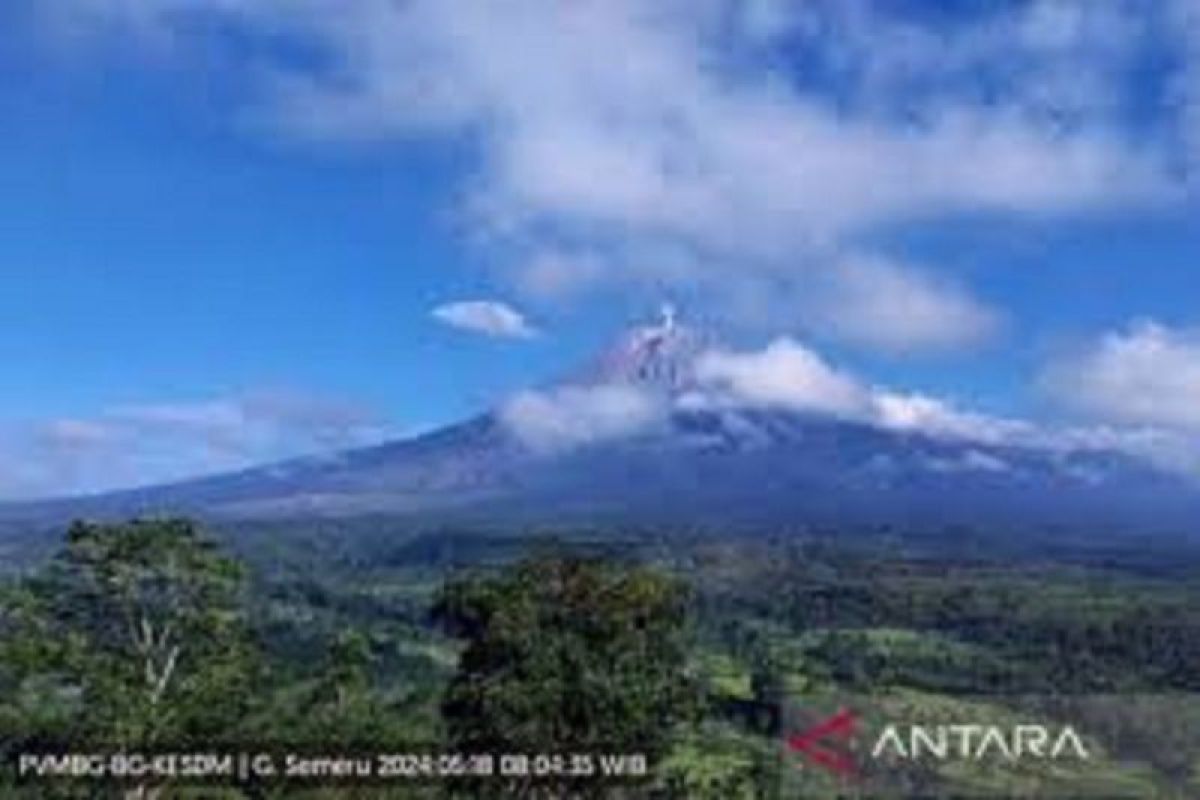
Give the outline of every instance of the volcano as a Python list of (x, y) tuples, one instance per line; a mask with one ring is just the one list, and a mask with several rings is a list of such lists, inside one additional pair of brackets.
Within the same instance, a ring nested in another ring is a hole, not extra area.
[(668, 307), (657, 322), (628, 329), (612, 346), (562, 380), (464, 422), (406, 440), (177, 483), (90, 497), (11, 505), (0, 510), (0, 521), (169, 514), (235, 519), (395, 515), (527, 523), (616, 521), (657, 525), (743, 525), (769, 527), (878, 525), (902, 528), (965, 526), (993, 529), (1186, 532), (1200, 515), (1200, 495), (1189, 481), (1118, 451), (999, 444), (896, 430), (835, 416), (725, 401), (711, 403), (698, 379), (697, 363), (718, 344), (714, 337), (682, 323)]

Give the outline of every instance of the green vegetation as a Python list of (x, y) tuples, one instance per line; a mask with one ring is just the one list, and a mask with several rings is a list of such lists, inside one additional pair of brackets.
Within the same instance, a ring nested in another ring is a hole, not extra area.
[[(642, 568), (624, 568), (602, 561), (571, 558), (539, 558), (518, 564), (498, 577), (453, 582), (441, 593), (434, 611), (453, 634), (469, 642), (444, 696), (443, 715), (451, 748), (454, 752), (559, 754), (569, 764), (572, 754), (633, 754), (657, 762), (697, 710), (698, 687), (686, 670), (686, 597), (681, 584), (658, 571)], [(560, 793), (579, 794), (597, 787), (599, 766), (580, 764), (578, 771), (590, 773), (554, 786)], [(503, 791), (521, 794), (525, 791), (515, 784)]]
[[(74, 733), (83, 739), (119, 746), (154, 746), (161, 742), (202, 742), (235, 726), (247, 711), (257, 659), (240, 603), (241, 566), (222, 556), (185, 521), (109, 526), (77, 524), (69, 530), (63, 550), (42, 573), (14, 590), (4, 612), (5, 637), (0, 642), (0, 663), (6, 667), (6, 684), (37, 684), (42, 695), (37, 709), (74, 718)], [(32, 725), (17, 733), (27, 736), (38, 734), (45, 725)], [(57, 695), (62, 703), (43, 702)]]
[[(656, 531), (580, 532), (547, 536), (458, 530), (413, 530), (394, 520), (238, 526), (202, 532), (185, 520), (149, 520), (117, 525), (76, 524), (51, 558), (0, 585), (0, 794), (22, 797), (116, 797), (126, 787), (60, 780), (18, 783), (14, 755), (21, 752), (215, 750), (332, 755), (525, 753), (564, 757), (560, 770), (535, 778), (425, 778), (373, 783), (248, 779), (203, 786), (145, 778), (132, 787), (158, 797), (651, 797), (1008, 796), (1051, 797), (1073, 794), (1182, 799), (1200, 794), (1200, 563), (1186, 550), (1126, 558), (1092, 552), (967, 553), (928, 536), (902, 547), (894, 537), (793, 535), (771, 538)], [(785, 746), (787, 737), (838, 708), (848, 692), (858, 700), (866, 730), (896, 718), (1006, 724), (1032, 720), (1078, 726), (1096, 755), (1087, 763), (1009, 766), (969, 761), (873, 764), (852, 782), (815, 766)], [(570, 763), (579, 754), (643, 754), (650, 768), (645, 776), (606, 779), (597, 763)]]

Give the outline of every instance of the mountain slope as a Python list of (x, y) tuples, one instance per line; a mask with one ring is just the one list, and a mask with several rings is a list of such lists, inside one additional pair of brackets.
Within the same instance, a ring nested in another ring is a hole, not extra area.
[[(636, 522), (787, 525), (875, 524), (901, 526), (953, 525), (1153, 530), (1184, 528), (1200, 516), (1198, 494), (1186, 483), (1118, 453), (990, 445), (887, 430), (865, 423), (786, 411), (695, 402), (695, 360), (711, 343), (707, 336), (681, 325), (668, 310), (659, 324), (634, 328), (585, 368), (542, 393), (548, 405), (565, 392), (576, 398), (590, 391), (623, 387), (659, 411), (652, 424), (600, 437), (582, 437), (561, 448), (531, 444), (502, 409), (411, 440), (170, 485), (89, 498), (9, 507), (0, 511), (0, 520), (175, 513), (244, 518), (317, 515), (404, 514), (465, 514), (497, 520), (620, 519)], [(575, 429), (588, 424), (569, 407), (560, 423)]]

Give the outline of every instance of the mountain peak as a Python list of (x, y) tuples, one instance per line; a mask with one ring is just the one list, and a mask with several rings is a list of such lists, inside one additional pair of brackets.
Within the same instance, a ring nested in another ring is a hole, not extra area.
[(681, 322), (676, 307), (669, 303), (661, 305), (657, 321), (632, 327), (619, 336), (615, 343), (597, 357), (574, 383), (593, 384), (624, 384), (648, 388), (673, 394), (691, 389), (694, 382), (694, 361), (711, 343), (711, 337), (699, 330)]

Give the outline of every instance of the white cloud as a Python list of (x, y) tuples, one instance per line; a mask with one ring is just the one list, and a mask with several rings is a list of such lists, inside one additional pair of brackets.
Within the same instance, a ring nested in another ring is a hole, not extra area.
[(666, 407), (661, 399), (635, 387), (617, 384), (604, 384), (592, 386), (567, 386), (545, 391), (528, 391), (520, 393), (503, 405), (499, 412), (500, 419), (523, 443), (536, 450), (547, 452), (563, 450), (607, 440), (622, 438), (651, 429), (665, 419)]
[(1045, 383), (1056, 398), (1070, 407), (1099, 419), (1119, 424), (1164, 427), (1200, 433), (1200, 331), (1170, 328), (1152, 321), (1137, 322), (1122, 331), (1110, 332), (1084, 351), (1050, 366), (1044, 378)]
[(662, 425), (673, 409), (708, 409), (758, 407), (822, 415), (903, 432), (996, 445), (1047, 446), (1048, 435), (1031, 423), (963, 410), (943, 400), (916, 393), (903, 393), (872, 385), (853, 374), (835, 366), (805, 345), (787, 337), (776, 339), (759, 351), (710, 350), (696, 360), (689, 391), (673, 399), (630, 384), (568, 385), (549, 390), (519, 393), (500, 408), (500, 420), (525, 443), (538, 450), (551, 451), (644, 433)]
[[(1122, 144), (1112, 131), (1071, 132), (1040, 125), (1016, 105), (995, 107), (966, 98), (929, 105), (919, 124), (900, 125), (867, 113), (838, 114), (830, 97), (788, 89), (769, 72), (727, 71), (711, 4), (665, 4), (651, 8), (633, 1), (582, 2), (551, 10), (537, 2), (461, 5), (419, 1), (403, 4), (355, 3), (339, 24), (316, 18), (320, 36), (341, 56), (348, 81), (289, 75), (286, 119), (325, 135), (368, 136), (472, 125), (482, 134), (484, 150), (478, 205), (498, 224), (633, 225), (631, 233), (676, 235), (722, 251), (748, 234), (769, 248), (794, 241), (796, 234), (826, 234), (887, 220), (958, 210), (1053, 211), (1102, 205), (1152, 187), (1159, 180), (1153, 160)], [(941, 57), (944, 51), (931, 36), (920, 44), (923, 58)], [(931, 61), (920, 68), (935, 80), (941, 68)]]
[[(57, 6), (132, 18), (137, 29), (185, 39), (190, 15), (217, 12), (250, 32), (299, 40), (323, 57), (255, 66), (269, 75), (258, 119), (289, 134), (324, 139), (466, 137), (476, 155), (463, 206), (480, 240), (516, 262), (518, 286), (553, 293), (584, 273), (569, 269), (571, 251), (605, 255), (588, 261), (635, 285), (701, 287), (714, 302), (784, 274), (802, 285), (838, 265), (880, 227), (974, 213), (1026, 216), (1092, 213), (1173, 196), (1168, 136), (1133, 136), (1124, 123), (1144, 86), (1136, 82), (1136, 57), (1150, 23), (1123, 5), (1046, 0), (978, 13), (943, 29), (857, 0), (729, 4), (723, 0), (592, 0), (550, 5), (538, 0), (449, 4), (440, 0), (163, 0), (105, 5), (91, 0), (57, 0)], [(859, 308), (829, 329), (859, 345), (903, 350), (936, 349), (982, 340), (990, 316), (964, 290), (893, 263), (885, 272), (915, 310), (906, 320), (880, 304), (851, 269), (838, 279)], [(802, 54), (808, 69), (781, 70), (784, 51)], [(645, 255), (657, 252), (685, 253), (667, 264)], [(556, 261), (537, 260), (548, 249), (569, 255)]]
[(1036, 427), (1026, 422), (963, 410), (944, 400), (918, 393), (905, 393), (873, 385), (853, 374), (830, 364), (815, 351), (791, 339), (783, 338), (774, 341), (761, 351), (708, 353), (701, 357), (696, 370), (697, 380), (704, 390), (727, 402), (821, 413), (866, 423), (891, 430), (917, 433), (936, 437), (968, 440), (991, 444), (1027, 443), (1036, 439)]
[(713, 352), (703, 355), (696, 365), (696, 378), (701, 384), (742, 402), (799, 411), (824, 413), (845, 417), (860, 417), (870, 409), (870, 392), (854, 378), (828, 365), (818, 354), (793, 340), (785, 338), (774, 341), (761, 352), (751, 353)]
[[(712, 353), (702, 358), (697, 373), (700, 391), (681, 400), (684, 407), (758, 406), (824, 414), (889, 430), (942, 439), (1065, 454), (1080, 451), (1108, 450), (1127, 454), (1162, 468), (1193, 476), (1200, 473), (1200, 445), (1195, 436), (1148, 425), (1141, 419), (1123, 420), (1135, 424), (1049, 427), (1028, 420), (983, 413), (961, 407), (947, 400), (916, 392), (906, 392), (872, 384), (829, 363), (817, 353), (789, 339), (778, 339), (761, 351)], [(974, 469), (997, 468), (999, 463), (986, 464), (976, 455), (958, 466)]]
[(819, 330), (833, 333), (846, 341), (860, 343), (879, 350), (900, 353), (918, 351), (958, 349), (975, 345), (989, 338), (998, 328), (998, 314), (955, 285), (934, 279), (924, 273), (871, 256), (846, 259), (831, 271), (823, 287), (818, 289), (812, 313)]
[(390, 435), (390, 429), (379, 417), (355, 405), (294, 392), (269, 391), (200, 401), (122, 406), (90, 417), (58, 419), (8, 426), (0, 431), (0, 470), (8, 479), (0, 489), (0, 499), (93, 492), (145, 485), (244, 468), (278, 460), (376, 443)]
[(1029, 444), (1036, 438), (1036, 428), (1028, 422), (963, 410), (946, 401), (918, 393), (903, 393), (878, 389), (873, 392), (873, 419), (879, 426), (893, 430), (915, 432), (938, 437), (970, 440), (991, 444)]
[(537, 331), (527, 320), (521, 312), (503, 302), (484, 300), (477, 300), (450, 303), (437, 307), (431, 312), (433, 317), (439, 321), (456, 328), (497, 338), (528, 339), (537, 335)]

